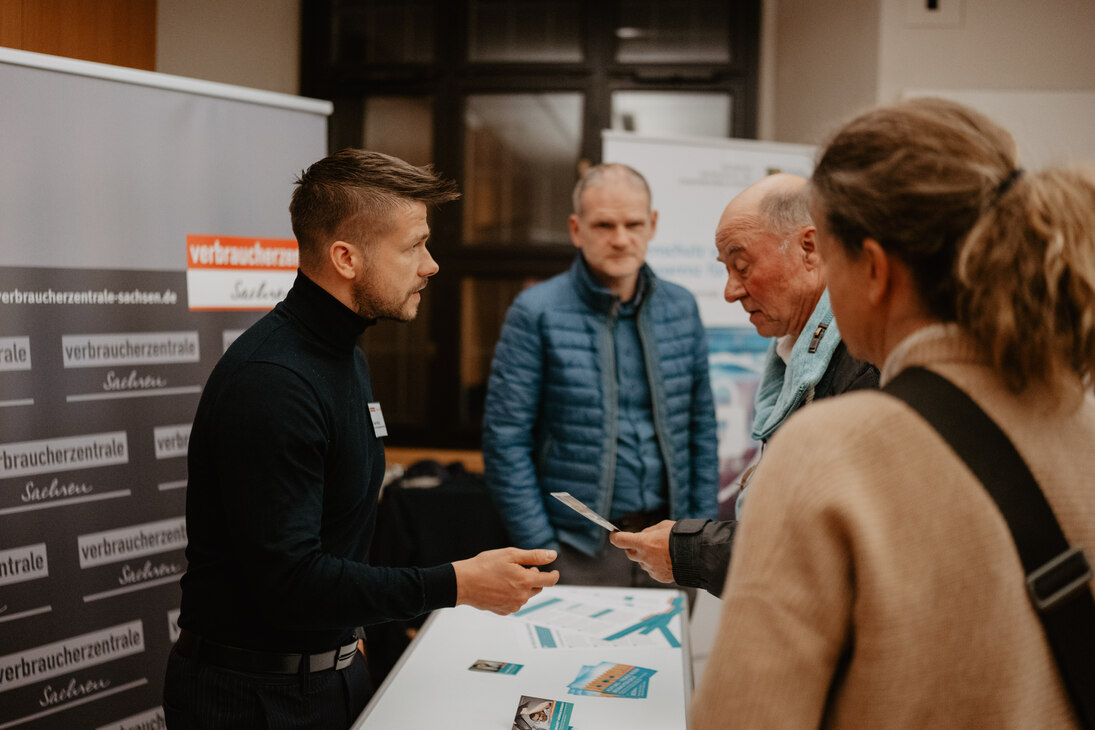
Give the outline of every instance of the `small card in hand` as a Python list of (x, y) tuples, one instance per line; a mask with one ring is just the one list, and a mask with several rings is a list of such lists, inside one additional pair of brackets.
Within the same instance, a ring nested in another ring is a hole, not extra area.
[(551, 496), (562, 502), (589, 520), (611, 532), (619, 531), (619, 529), (607, 520), (567, 492), (552, 492)]

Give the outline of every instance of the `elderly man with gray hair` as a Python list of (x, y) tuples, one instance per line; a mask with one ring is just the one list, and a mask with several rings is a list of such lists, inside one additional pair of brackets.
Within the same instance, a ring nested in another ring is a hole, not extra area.
[[(756, 182), (729, 202), (719, 221), (715, 236), (718, 258), (727, 269), (726, 302), (741, 304), (759, 335), (774, 338), (768, 352), (763, 375), (756, 395), (753, 438), (761, 442), (761, 448), (794, 411), (817, 399), (878, 385), (878, 371), (869, 364), (851, 357), (841, 339), (829, 303), (824, 274), (816, 246), (816, 230), (808, 209), (808, 181), (792, 174), (775, 174)], [(639, 532), (615, 532), (609, 539), (656, 580), (705, 589), (718, 597), (726, 580), (737, 520), (720, 521), (689, 519), (675, 521), (667, 520)], [(752, 467), (739, 480), (741, 487), (734, 516), (739, 514)]]

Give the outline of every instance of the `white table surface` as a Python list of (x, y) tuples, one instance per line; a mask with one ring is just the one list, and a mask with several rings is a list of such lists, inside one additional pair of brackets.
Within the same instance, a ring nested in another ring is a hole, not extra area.
[[(672, 618), (671, 629), (680, 640), (680, 646), (608, 646), (545, 649), (531, 648), (523, 637), (528, 631), (527, 622), (463, 606), (434, 611), (355, 723), (352, 730), (463, 730), (510, 730), (522, 694), (574, 703), (570, 724), (576, 730), (625, 728), (629, 730), (670, 730), (687, 728), (687, 710), (692, 688), (686, 610)], [(648, 695), (643, 699), (569, 695), (568, 687), (584, 666), (605, 662), (621, 663), (657, 670), (649, 681)], [(555, 595), (572, 596), (576, 593), (656, 596), (668, 602), (683, 592), (673, 589), (642, 589), (565, 586), (546, 589), (536, 598)], [(480, 659), (524, 664), (518, 674), (510, 675), (468, 670), (471, 664)]]

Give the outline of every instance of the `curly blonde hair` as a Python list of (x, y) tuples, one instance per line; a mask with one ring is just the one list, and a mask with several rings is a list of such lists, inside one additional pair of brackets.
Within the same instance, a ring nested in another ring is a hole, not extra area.
[(1052, 384), (1065, 373), (1073, 373), (1089, 386), (1095, 367), (1095, 177), (1090, 170), (1052, 168), (1031, 174), (1018, 168), (1015, 143), (1008, 132), (981, 113), (954, 102), (924, 97), (866, 112), (839, 130), (824, 150), (810, 182), (815, 207), (824, 214), (827, 227), (850, 255), (858, 256), (865, 238), (872, 238), (909, 268), (923, 303), (936, 318), (958, 324), (981, 345), (1011, 390), (1017, 393), (1033, 383)]

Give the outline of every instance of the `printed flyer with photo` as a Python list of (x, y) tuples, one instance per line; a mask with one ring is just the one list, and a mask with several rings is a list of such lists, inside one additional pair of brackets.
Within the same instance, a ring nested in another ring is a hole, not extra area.
[(525, 696), (522, 695), (513, 721), (512, 730), (572, 730), (569, 723), (573, 708), (573, 703), (556, 700)]
[(525, 665), (499, 661), (479, 659), (474, 662), (469, 668), (469, 670), (501, 674), (517, 674)]

